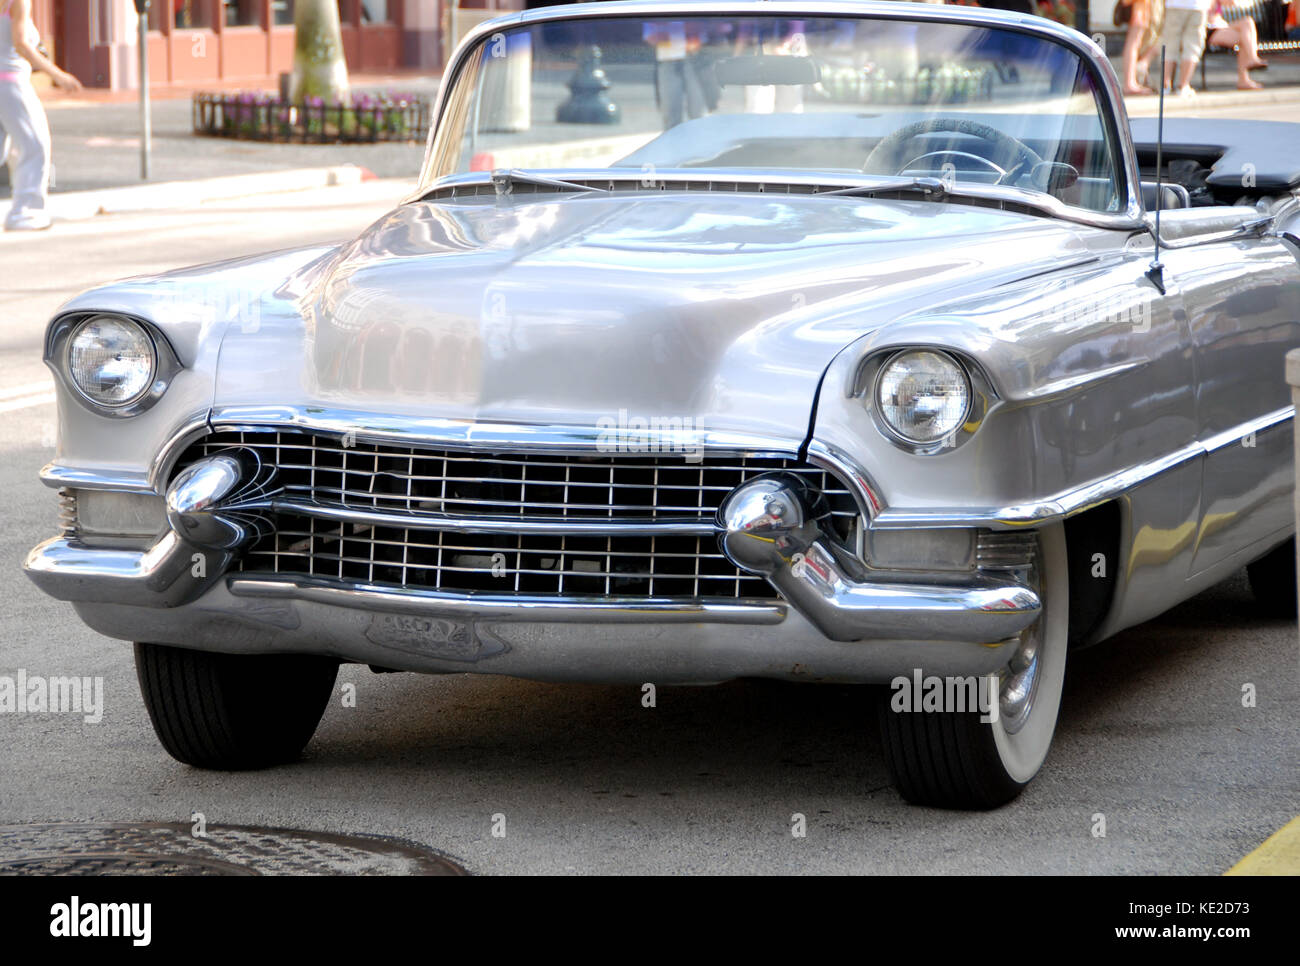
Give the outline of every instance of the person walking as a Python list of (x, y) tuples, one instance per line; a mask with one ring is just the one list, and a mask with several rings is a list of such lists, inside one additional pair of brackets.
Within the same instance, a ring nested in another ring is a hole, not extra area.
[(1164, 0), (1120, 0), (1116, 8), (1114, 20), (1116, 26), (1128, 26), (1121, 60), (1123, 91), (1128, 96), (1149, 95), (1155, 93), (1147, 84), (1150, 63), (1163, 25)]
[(1244, 10), (1226, 7), (1216, 0), (1209, 14), (1208, 23), (1208, 43), (1213, 46), (1236, 50), (1238, 88), (1244, 90), (1259, 90), (1263, 86), (1250, 77), (1250, 71), (1267, 68), (1267, 62), (1258, 55), (1258, 36), (1256, 24), (1252, 17)]
[[(1206, 36), (1206, 27), (1209, 10), (1213, 0), (1165, 0), (1165, 13), (1161, 39), (1167, 49), (1166, 61), (1163, 82), (1166, 88), (1176, 92), (1179, 96), (1192, 96), (1194, 92), (1190, 85), (1192, 74), (1203, 52)], [(1177, 87), (1171, 87), (1175, 62), (1178, 66)]]
[(647, 23), (643, 27), (643, 39), (654, 48), (656, 59), (656, 98), (662, 117), (663, 129), (667, 130), (685, 121), (703, 116), (708, 110), (704, 87), (697, 72), (699, 64), (700, 38), (697, 31), (688, 29), (685, 21)]
[(46, 72), (58, 89), (77, 92), (82, 87), (76, 78), (60, 69), (38, 50), (39, 37), (31, 17), (31, 0), (0, 0), (0, 160), (8, 157), (11, 143), (17, 154), (12, 190), (12, 206), (5, 220), (5, 230), (41, 230), (49, 227), (52, 221), (45, 209), (49, 178), (51, 144), (47, 118), (31, 81), (32, 68)]

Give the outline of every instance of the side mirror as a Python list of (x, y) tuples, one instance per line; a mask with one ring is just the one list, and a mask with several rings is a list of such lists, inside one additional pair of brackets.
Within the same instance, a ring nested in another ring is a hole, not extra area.
[(1079, 171), (1071, 165), (1058, 162), (1041, 162), (1033, 167), (1029, 175), (1028, 180), (1031, 186), (1046, 193), (1050, 193), (1071, 187), (1077, 182), (1080, 176)]

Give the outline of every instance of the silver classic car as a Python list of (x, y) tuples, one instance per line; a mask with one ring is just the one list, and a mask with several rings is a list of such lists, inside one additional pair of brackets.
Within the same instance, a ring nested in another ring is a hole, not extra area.
[(944, 807), (993, 807), (1014, 797), (1043, 766), (1055, 728), (1068, 653), (1153, 617), (1246, 566), (1264, 607), (1294, 614), (1292, 421), (1282, 356), (1300, 342), (1300, 125), (1195, 121), (1131, 129), (1110, 63), (1087, 36), (1038, 18), (959, 7), (863, 2), (628, 2), (531, 10), (491, 21), (466, 38), (447, 69), (416, 193), (348, 243), (248, 258), (100, 287), (69, 302), (49, 324), (45, 359), (58, 378), (60, 443), (42, 478), (59, 493), (63, 531), (30, 552), (27, 574), (99, 633), (134, 643), (141, 691), (162, 745), (181, 762), (216, 768), (260, 767), (296, 758), (316, 728), (342, 660), (388, 670), (665, 685), (754, 677), (873, 685), (888, 765), (906, 800)]

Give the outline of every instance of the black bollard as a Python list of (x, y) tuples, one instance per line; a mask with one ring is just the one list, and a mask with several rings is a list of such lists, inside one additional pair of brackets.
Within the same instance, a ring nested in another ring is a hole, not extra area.
[(571, 95), (556, 111), (556, 121), (564, 123), (593, 124), (614, 124), (620, 122), (620, 108), (610, 101), (607, 92), (611, 84), (600, 65), (601, 52), (598, 46), (587, 47), (580, 57), (579, 64), (568, 84)]

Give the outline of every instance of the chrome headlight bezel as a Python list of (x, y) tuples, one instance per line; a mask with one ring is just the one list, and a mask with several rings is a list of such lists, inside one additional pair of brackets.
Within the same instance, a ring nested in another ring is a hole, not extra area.
[[(855, 393), (869, 413), (879, 432), (896, 447), (917, 455), (933, 455), (959, 446), (972, 436), (982, 423), (995, 396), (990, 384), (979, 368), (961, 354), (933, 345), (894, 346), (874, 354), (864, 362), (855, 381)], [(937, 355), (953, 365), (964, 379), (966, 390), (966, 409), (961, 421), (952, 431), (934, 440), (924, 440), (910, 437), (898, 427), (894, 426), (881, 410), (879, 395), (881, 378), (891, 364), (906, 356), (921, 352)]]
[[(45, 360), (76, 401), (92, 412), (108, 417), (123, 418), (135, 416), (149, 409), (165, 392), (175, 375), (182, 367), (166, 338), (150, 323), (138, 317), (118, 312), (81, 311), (58, 318), (49, 330)], [(120, 403), (107, 403), (89, 394), (72, 375), (70, 354), (74, 338), (86, 325), (101, 318), (136, 328), (151, 347), (153, 359), (152, 371), (145, 388), (131, 398)]]

